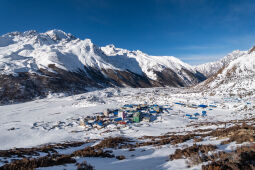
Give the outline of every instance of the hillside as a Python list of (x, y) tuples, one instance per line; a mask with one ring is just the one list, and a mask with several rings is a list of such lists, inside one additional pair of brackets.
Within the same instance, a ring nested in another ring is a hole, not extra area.
[(255, 54), (253, 50), (250, 50), (245, 53), (241, 56), (237, 58), (221, 69), (219, 70), (217, 74), (211, 77), (197, 86), (198, 87), (206, 90), (206, 92), (210, 92), (212, 96), (213, 95), (217, 94), (220, 95), (227, 95), (241, 97), (251, 96), (254, 95), (255, 88), (255, 84), (254, 80), (255, 76)]
[(196, 66), (195, 65), (195, 69), (203, 74), (207, 77), (210, 77), (217, 73), (219, 70), (226, 66), (232, 61), (238, 58), (247, 54), (249, 52), (245, 51), (235, 50), (227, 55), (221, 59), (214, 62), (211, 62), (203, 64)]
[(189, 65), (172, 56), (151, 56), (140, 51), (131, 51), (115, 47), (112, 45), (101, 47), (94, 45), (90, 39), (82, 40), (60, 30), (51, 30), (44, 33), (39, 33), (35, 31), (17, 32), (8, 33), (0, 37), (0, 90), (0, 103), (6, 103), (23, 101), (27, 101), (37, 97), (45, 97), (50, 93), (61, 92), (69, 94), (74, 94), (84, 92), (92, 88), (117, 87), (158, 87), (163, 86), (180, 87), (191, 86), (205, 80), (205, 76), (197, 71)]

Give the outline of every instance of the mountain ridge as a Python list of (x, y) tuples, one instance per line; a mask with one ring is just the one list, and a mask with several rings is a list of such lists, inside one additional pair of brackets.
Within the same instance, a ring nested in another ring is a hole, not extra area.
[[(45, 96), (50, 92), (75, 92), (80, 93), (91, 87), (96, 87), (100, 88), (109, 87), (155, 87), (164, 86), (179, 87), (192, 86), (206, 79), (206, 77), (191, 66), (172, 56), (151, 56), (138, 50), (134, 51), (118, 48), (112, 45), (108, 45), (104, 47), (98, 47), (89, 39), (82, 40), (69, 33), (66, 33), (60, 30), (51, 30), (44, 33), (39, 33), (36, 31), (32, 30), (24, 32), (14, 32), (5, 34), (0, 37), (0, 67), (2, 79), (7, 79), (8, 81), (2, 80), (0, 98), (1, 101), (16, 101), (17, 96), (25, 98), (29, 100), (37, 96)], [(10, 84), (15, 84), (12, 88)], [(9, 89), (17, 89), (12, 91)]]
[(216, 61), (212, 62), (210, 62), (198, 65), (194, 67), (195, 69), (203, 74), (207, 77), (210, 77), (214, 75), (222, 68), (226, 66), (231, 62), (240, 57), (247, 54), (249, 52), (247, 51), (234, 50), (233, 52), (229, 53), (224, 57)]
[(254, 96), (255, 94), (255, 80), (254, 82), (255, 74), (255, 53), (252, 49), (254, 49), (253, 47), (251, 50), (246, 51), (244, 54), (238, 57), (223, 67), (214, 75), (209, 78), (203, 82), (195, 86), (195, 88), (200, 89), (200, 91), (202, 91), (211, 95), (221, 95), (232, 96), (241, 97), (239, 98)]

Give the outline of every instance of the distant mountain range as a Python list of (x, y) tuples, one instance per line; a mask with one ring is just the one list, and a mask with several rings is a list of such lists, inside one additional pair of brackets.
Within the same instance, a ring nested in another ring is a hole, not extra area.
[(60, 30), (51, 30), (44, 33), (39, 33), (35, 31), (17, 32), (11, 32), (0, 37), (0, 102), (5, 103), (30, 100), (38, 96), (43, 97), (47, 96), (50, 92), (63, 92), (72, 94), (83, 92), (92, 87), (100, 88), (107, 87), (148, 87), (163, 86), (182, 87), (194, 85), (206, 79), (206, 77), (191, 66), (172, 56), (151, 56), (139, 51), (130, 51), (110, 45), (103, 47), (99, 47), (95, 45), (88, 39), (82, 40)]
[(113, 45), (108, 45), (104, 47), (99, 47), (93, 44), (90, 39), (82, 40), (68, 33), (68, 34), (60, 30), (51, 30), (44, 33), (39, 33), (33, 30), (24, 32), (13, 32), (0, 36), (0, 103), (4, 104), (8, 103), (29, 101), (37, 97), (45, 97), (50, 93), (58, 93), (75, 94), (87, 91), (92, 88), (119, 87), (159, 87), (163, 86), (180, 87), (194, 86), (210, 77), (207, 82), (216, 74), (221, 70), (231, 63), (250, 54), (246, 51), (235, 51), (218, 61), (197, 66), (191, 66), (172, 56), (151, 56), (140, 51), (130, 51), (125, 49), (117, 48)]

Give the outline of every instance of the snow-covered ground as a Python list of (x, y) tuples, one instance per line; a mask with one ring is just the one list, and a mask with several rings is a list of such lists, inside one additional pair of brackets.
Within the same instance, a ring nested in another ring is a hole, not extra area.
[[(164, 88), (152, 88), (144, 89), (124, 88), (120, 89), (114, 88), (109, 88), (103, 90), (95, 91), (73, 96), (66, 97), (54, 95), (47, 98), (19, 104), (0, 106), (0, 150), (24, 147), (31, 147), (51, 143), (61, 143), (69, 141), (85, 141), (88, 139), (101, 139), (107, 137), (122, 136), (132, 138), (136, 138), (144, 136), (158, 136), (170, 132), (180, 133), (194, 130), (196, 127), (191, 125), (201, 122), (212, 122), (236, 120), (240, 120), (253, 117), (253, 112), (255, 104), (254, 100), (212, 96), (204, 96), (200, 93), (191, 93), (186, 89)], [(166, 161), (169, 155), (175, 151), (177, 146), (167, 145), (160, 148), (150, 147), (139, 148), (133, 152), (123, 149), (113, 151), (119, 154), (125, 155), (127, 159), (121, 161), (111, 158), (80, 158), (79, 161), (85, 160), (95, 166), (96, 169), (179, 169), (186, 168), (185, 159), (170, 161)], [(163, 105), (168, 105), (173, 109), (166, 113), (162, 114), (154, 122), (147, 122), (133, 123), (126, 126), (122, 125), (118, 127), (110, 126), (100, 129), (95, 128), (88, 130), (80, 125), (80, 119), (93, 114), (109, 109), (119, 108), (125, 104), (143, 104), (143, 103)], [(186, 114), (201, 113), (203, 110), (208, 112), (206, 117), (199, 116), (197, 120), (189, 119)], [(192, 104), (196, 105), (203, 104), (217, 106), (204, 109), (191, 107)], [(73, 169), (77, 168), (70, 165), (54, 167), (47, 168), (50, 169), (62, 168)], [(217, 128), (217, 125), (213, 125), (209, 124), (197, 128), (203, 129), (210, 128)], [(205, 143), (216, 143), (219, 141), (213, 140), (209, 140)], [(193, 141), (186, 141), (185, 145), (192, 145)], [(179, 105), (175, 103), (184, 103), (186, 106)], [(200, 167), (191, 167), (194, 169), (200, 169)]]

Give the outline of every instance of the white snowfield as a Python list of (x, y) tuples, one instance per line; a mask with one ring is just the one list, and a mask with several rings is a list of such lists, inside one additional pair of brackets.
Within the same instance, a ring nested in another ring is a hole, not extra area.
[[(224, 98), (222, 97), (206, 97), (197, 93), (191, 93), (187, 90), (183, 89), (163, 88), (157, 88), (139, 89), (127, 88), (119, 89), (110, 88), (106, 89), (68, 97), (54, 96), (50, 96), (46, 99), (37, 100), (25, 103), (2, 106), (0, 106), (0, 150), (13, 148), (38, 146), (39, 145), (51, 143), (62, 143), (68, 141), (84, 141), (88, 139), (101, 139), (110, 136), (122, 136), (132, 138), (136, 138), (148, 135), (156, 136), (171, 132), (181, 133), (185, 131), (190, 131), (194, 130), (194, 126), (187, 126), (200, 122), (210, 122), (236, 120), (252, 117), (247, 109), (254, 108), (255, 104), (253, 99)], [(113, 158), (80, 158), (79, 161), (85, 160), (99, 170), (126, 169), (188, 169), (184, 159), (168, 161), (168, 156), (174, 152), (176, 148), (182, 148), (182, 145), (193, 145), (193, 141), (191, 140), (177, 146), (169, 145), (165, 145), (159, 148), (152, 146), (148, 146), (136, 149), (134, 152), (130, 152), (126, 149), (114, 150), (114, 154), (119, 155), (125, 155), (127, 159), (120, 161)], [(89, 130), (79, 125), (79, 119), (102, 111), (107, 108), (118, 108), (126, 104), (142, 104), (146, 102), (150, 104), (168, 105), (173, 109), (151, 122), (134, 123), (125, 127), (121, 125), (117, 126), (113, 124), (101, 129), (93, 129)], [(197, 108), (185, 107), (175, 104), (177, 102), (188, 104), (204, 104), (208, 105), (212, 104), (218, 107), (210, 109), (206, 109), (207, 113), (206, 117), (199, 117), (198, 120), (190, 120), (185, 114), (201, 113), (205, 109)], [(68, 165), (64, 166), (57, 166), (44, 169), (76, 169), (75, 165)], [(206, 139), (202, 144), (219, 144), (221, 141), (214, 139)], [(200, 129), (213, 128), (218, 128), (214, 125), (204, 126)], [(201, 165), (190, 168), (193, 169), (200, 169)], [(225, 148), (227, 150), (231, 147), (236, 145), (232, 144)], [(72, 152), (67, 150), (66, 152)]]
[(78, 69), (84, 69), (84, 67), (92, 67), (100, 70), (101, 69), (127, 70), (140, 75), (146, 74), (146, 76), (154, 80), (157, 78), (152, 71), (160, 71), (167, 68), (171, 69), (177, 72), (183, 69), (185, 69), (195, 73), (195, 69), (189, 65), (172, 56), (151, 56), (140, 51), (131, 51), (119, 48), (116, 48), (112, 45), (108, 45), (104, 47), (99, 47), (93, 44), (90, 39), (82, 40), (60, 30), (51, 30), (44, 33), (39, 33), (35, 31), (18, 32), (14, 32), (3, 35), (0, 38), (0, 66), (1, 74), (14, 74), (21, 72), (29, 72), (36, 73), (40, 67), (51, 71), (48, 67), (49, 64), (55, 64), (56, 67), (69, 71), (78, 71)]

